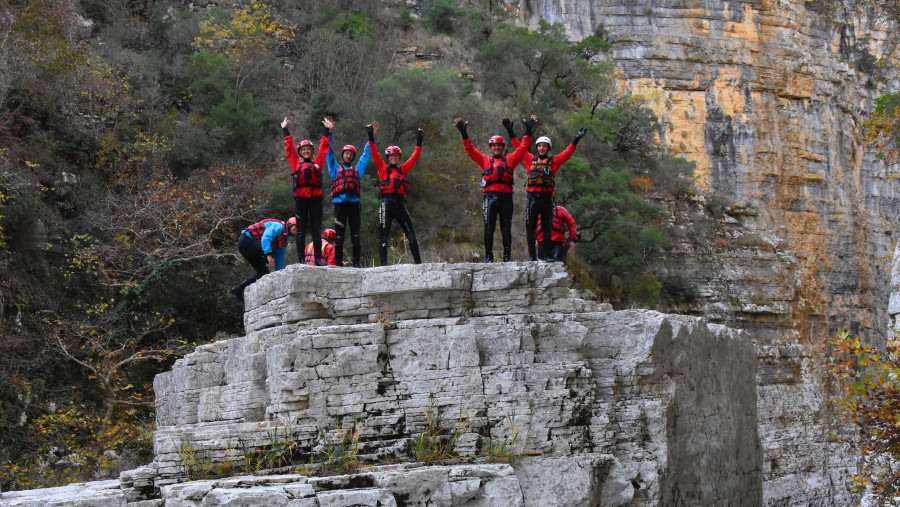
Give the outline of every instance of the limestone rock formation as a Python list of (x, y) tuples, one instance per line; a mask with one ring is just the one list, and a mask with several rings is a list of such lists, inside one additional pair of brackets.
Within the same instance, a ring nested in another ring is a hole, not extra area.
[[(252, 285), (246, 294), (245, 335), (199, 347), (154, 381), (157, 401), (156, 459), (150, 466), (123, 474), (115, 502), (163, 502), (167, 505), (647, 505), (668, 504), (758, 505), (762, 502), (762, 454), (758, 429), (756, 352), (750, 336), (701, 319), (641, 310), (616, 312), (578, 296), (561, 265), (540, 263), (402, 265), (368, 269), (326, 268), (293, 265)], [(347, 475), (320, 477), (295, 474), (186, 482), (185, 447), (213, 462), (241, 462), (246, 452), (265, 447), (274, 435), (296, 442), (295, 455), (302, 466), (338, 427), (348, 432), (355, 422), (359, 432), (358, 460), (375, 466)], [(428, 429), (439, 409), (449, 431), (465, 420), (453, 453), (466, 461), (432, 466), (415, 463), (415, 439)], [(79, 505), (56, 496), (33, 492), (0, 495), (10, 505)], [(517, 459), (511, 465), (482, 463), (490, 445), (504, 444)]]
[[(623, 89), (645, 95), (662, 120), (661, 141), (695, 163), (699, 186), (727, 200), (726, 232), (711, 245), (679, 244), (665, 259), (663, 272), (690, 281), (701, 295), (691, 311), (710, 320), (746, 330), (756, 338), (760, 352), (759, 389), (764, 459), (764, 496), (766, 505), (831, 504), (843, 483), (840, 470), (852, 465), (845, 453), (828, 441), (834, 422), (828, 405), (823, 377), (826, 339), (841, 327), (877, 343), (887, 323), (888, 277), (884, 276), (900, 210), (888, 168), (865, 146), (861, 126), (876, 97), (886, 90), (856, 64), (866, 51), (878, 56), (885, 29), (858, 17), (853, 4), (790, 0), (771, 2), (614, 2), (510, 0), (522, 24), (535, 27), (539, 19), (562, 23), (573, 40), (581, 39), (601, 27), (613, 48), (612, 56), (622, 73)], [(674, 223), (689, 228), (693, 221), (673, 212)]]

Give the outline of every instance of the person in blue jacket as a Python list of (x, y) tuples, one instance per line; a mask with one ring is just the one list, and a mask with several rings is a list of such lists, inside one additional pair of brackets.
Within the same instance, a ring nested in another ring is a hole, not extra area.
[[(361, 215), (361, 201), (360, 197), (361, 181), (371, 158), (369, 144), (366, 144), (357, 164), (352, 165), (357, 153), (356, 147), (349, 144), (342, 147), (340, 164), (335, 158), (331, 134), (328, 134), (330, 149), (326, 155), (326, 163), (332, 182), (331, 193), (334, 210), (334, 226), (336, 237), (334, 242), (336, 266), (343, 266), (343, 250), (346, 228), (349, 224), (352, 248), (351, 262), (353, 267), (361, 267), (360, 260), (361, 246), (360, 237)], [(328, 123), (334, 128), (334, 120), (328, 116)], [(373, 129), (377, 133), (378, 123), (373, 121)]]
[(289, 237), (297, 235), (297, 218), (292, 216), (285, 222), (275, 219), (265, 219), (250, 226), (243, 230), (239, 236), (238, 245), (239, 252), (256, 271), (231, 289), (231, 293), (243, 302), (243, 290), (266, 274), (283, 269)]

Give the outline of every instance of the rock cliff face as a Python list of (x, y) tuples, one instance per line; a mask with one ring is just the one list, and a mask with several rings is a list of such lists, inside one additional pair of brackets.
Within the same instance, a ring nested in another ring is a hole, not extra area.
[[(142, 501), (147, 505), (305, 505), (759, 505), (762, 501), (762, 454), (758, 432), (756, 353), (750, 336), (694, 317), (666, 315), (651, 311), (614, 311), (578, 297), (561, 266), (541, 263), (404, 265), (369, 269), (323, 268), (293, 265), (248, 288), (245, 321), (247, 335), (199, 347), (154, 381), (157, 400), (156, 460), (151, 466), (123, 474), (121, 486), (102, 483), (52, 491), (2, 494), (0, 500), (10, 505), (77, 505), (72, 499), (91, 499), (96, 506)], [(359, 459), (365, 463), (398, 463), (338, 477), (273, 476), (177, 483), (185, 478), (184, 448), (213, 462), (242, 461), (245, 451), (266, 445), (274, 435), (291, 437), (300, 464), (339, 426), (348, 432), (354, 420), (359, 428)], [(467, 421), (454, 453), (472, 459), (468, 464), (425, 466), (414, 463), (414, 443), (439, 409), (449, 430), (462, 418)], [(482, 463), (490, 445), (505, 445), (520, 458), (511, 465)], [(155, 488), (162, 496), (147, 498)]]
[[(692, 311), (713, 320), (748, 330), (759, 346), (758, 390), (764, 463), (764, 496), (766, 504), (819, 504), (833, 501), (830, 491), (843, 481), (834, 471), (848, 465), (847, 456), (826, 441), (833, 421), (823, 388), (824, 342), (839, 326), (876, 342), (882, 339), (887, 320), (888, 276), (884, 276), (899, 206), (885, 166), (864, 147), (860, 126), (879, 92), (869, 76), (853, 67), (861, 53), (854, 46), (862, 35), (870, 38), (869, 49), (876, 55), (883, 35), (865, 19), (854, 19), (850, 5), (795, 0), (736, 2), (594, 2), (585, 0), (541, 1), (513, 1), (522, 24), (535, 26), (539, 18), (562, 23), (573, 38), (580, 39), (602, 25), (611, 44), (626, 89), (646, 96), (663, 121), (660, 136), (664, 143), (695, 163), (699, 186), (725, 198), (731, 206), (724, 232), (714, 245), (680, 244), (661, 268), (664, 273), (681, 276), (697, 285), (701, 296)], [(675, 222), (690, 228), (693, 217), (676, 213)]]

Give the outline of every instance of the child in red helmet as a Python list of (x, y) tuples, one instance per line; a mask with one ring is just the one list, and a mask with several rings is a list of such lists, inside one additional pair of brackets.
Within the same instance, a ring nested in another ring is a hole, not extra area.
[[(322, 233), (321, 246), (322, 258), (324, 259), (326, 264), (330, 266), (336, 266), (337, 264), (334, 242), (337, 236), (336, 231), (332, 229), (327, 229)], [(314, 242), (307, 244), (305, 250), (305, 261), (307, 265), (317, 265), (314, 255)]]
[[(320, 140), (318, 155), (313, 161), (314, 148), (312, 142), (304, 139), (294, 147), (293, 138), (287, 128), (290, 121), (286, 116), (280, 124), (283, 130), (286, 153), (291, 168), (292, 174), (295, 208), (295, 214), (298, 220), (297, 246), (300, 263), (304, 261), (302, 246), (305, 240), (305, 234), (308, 228), (312, 238), (318, 238), (322, 227), (322, 202), (323, 198), (322, 183), (322, 168), (325, 163), (325, 157), (330, 147), (329, 135), (334, 123), (327, 119), (322, 122), (325, 127), (325, 133)], [(318, 264), (321, 260), (321, 253), (319, 243), (314, 241), (314, 256)]]
[(365, 126), (369, 140), (370, 153), (378, 171), (381, 202), (379, 210), (380, 237), (379, 252), (381, 266), (387, 265), (387, 243), (389, 239), (391, 224), (394, 220), (398, 221), (406, 236), (415, 264), (421, 264), (419, 248), (409, 213), (406, 206), (405, 199), (408, 188), (407, 175), (415, 165), (420, 157), (424, 131), (419, 127), (416, 136), (416, 145), (412, 155), (404, 163), (400, 165), (401, 149), (397, 146), (389, 146), (385, 151), (387, 163), (381, 158), (375, 145), (374, 134), (378, 125), (377, 121)]
[[(555, 180), (555, 176), (560, 167), (572, 156), (581, 138), (585, 135), (586, 131), (582, 128), (576, 134), (572, 142), (561, 152), (553, 157), (549, 154), (552, 144), (550, 138), (545, 136), (539, 137), (535, 142), (537, 157), (528, 152), (523, 156), (523, 163), (527, 172), (527, 178), (526, 187), (527, 199), (525, 216), (526, 236), (530, 260), (534, 261), (539, 258), (543, 260), (550, 254), (551, 242), (551, 234), (549, 229), (544, 230), (543, 237), (539, 237), (540, 249), (535, 247), (535, 233), (538, 215), (546, 222), (550, 221), (553, 211), (553, 203)], [(506, 129), (514, 148), (518, 148), (520, 142), (516, 137), (511, 119), (503, 118), (502, 123)]]
[(285, 223), (275, 219), (265, 219), (248, 227), (241, 232), (237, 245), (240, 254), (253, 266), (255, 273), (249, 276), (239, 284), (232, 288), (231, 292), (243, 302), (243, 290), (266, 274), (283, 269), (286, 251), (289, 237), (297, 233), (297, 221), (295, 217), (290, 217)]
[(496, 135), (491, 137), (489, 141), (491, 156), (486, 155), (475, 148), (467, 133), (467, 122), (457, 118), (453, 121), (462, 136), (462, 142), (467, 154), (482, 170), (484, 237), (486, 261), (493, 262), (493, 239), (498, 215), (500, 220), (500, 226), (503, 244), (503, 262), (511, 261), (511, 229), (513, 210), (512, 189), (513, 181), (513, 170), (520, 162), (530, 146), (532, 129), (537, 122), (537, 117), (533, 116), (527, 120), (523, 120), (525, 127), (525, 134), (522, 139), (522, 144), (511, 154), (505, 155), (505, 142), (502, 136)]

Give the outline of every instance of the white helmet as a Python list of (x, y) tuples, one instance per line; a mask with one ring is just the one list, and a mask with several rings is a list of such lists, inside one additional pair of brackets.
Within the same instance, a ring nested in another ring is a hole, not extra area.
[(546, 136), (541, 136), (536, 140), (535, 145), (542, 143), (546, 143), (548, 146), (552, 148), (552, 144), (550, 138)]

